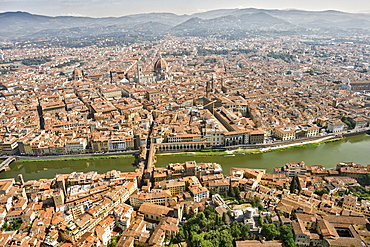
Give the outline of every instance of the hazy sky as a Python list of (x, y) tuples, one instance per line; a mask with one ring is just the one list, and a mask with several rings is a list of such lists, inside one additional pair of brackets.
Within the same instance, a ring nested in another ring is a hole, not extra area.
[(336, 10), (348, 12), (365, 12), (370, 13), (370, 0), (0, 0), (0, 12), (13, 11), (26, 11), (31, 13), (55, 16), (58, 15), (77, 15), (97, 17), (112, 16), (121, 16), (131, 14), (153, 12), (172, 12), (178, 14), (191, 14), (197, 12), (222, 8), (247, 8), (251, 7), (258, 8), (281, 9), (325, 10)]

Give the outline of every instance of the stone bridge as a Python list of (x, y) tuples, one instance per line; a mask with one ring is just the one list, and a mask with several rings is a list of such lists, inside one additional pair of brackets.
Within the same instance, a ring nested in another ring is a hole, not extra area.
[(16, 157), (7, 157), (7, 159), (3, 161), (0, 165), (0, 172), (9, 171), (10, 169), (9, 165), (14, 161), (18, 160), (17, 159)]

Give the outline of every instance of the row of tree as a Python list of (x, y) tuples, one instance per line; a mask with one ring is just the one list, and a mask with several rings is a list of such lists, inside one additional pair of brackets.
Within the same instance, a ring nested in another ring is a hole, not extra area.
[(60, 68), (67, 66), (69, 66), (76, 63), (80, 62), (80, 60), (76, 59), (72, 60), (70, 60), (70, 61), (59, 64), (55, 67)]
[(271, 57), (277, 59), (281, 59), (286, 62), (291, 62), (293, 60), (294, 56), (290, 54), (286, 53), (277, 53), (271, 52), (266, 55), (269, 57)]
[(47, 62), (49, 62), (52, 60), (48, 57), (39, 57), (35, 58), (28, 58), (24, 59), (20, 62), (23, 62), (21, 63), (28, 66), (33, 65), (38, 65), (43, 64)]
[(199, 56), (214, 55), (227, 55), (230, 53), (242, 53), (247, 54), (256, 52), (255, 50), (249, 49), (236, 49), (226, 50), (228, 49), (216, 50), (210, 49), (198, 48), (198, 54)]

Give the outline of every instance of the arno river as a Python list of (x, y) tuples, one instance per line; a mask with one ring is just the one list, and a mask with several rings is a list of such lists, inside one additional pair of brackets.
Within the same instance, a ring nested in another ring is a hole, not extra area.
[[(299, 148), (282, 151), (272, 152), (260, 154), (242, 155), (237, 155), (233, 157), (215, 156), (204, 157), (184, 156), (158, 156), (156, 166), (161, 167), (165, 166), (169, 163), (184, 162), (190, 160), (195, 160), (198, 162), (215, 162), (221, 164), (223, 168), (224, 174), (228, 174), (231, 167), (243, 167), (267, 169), (267, 172), (272, 172), (272, 168), (278, 166), (282, 166), (287, 162), (292, 162), (303, 161), (308, 165), (315, 165), (319, 164), (329, 168), (335, 167), (337, 163), (352, 161), (364, 165), (370, 164), (370, 135), (360, 135), (347, 138), (341, 141), (324, 144), (316, 147)], [(53, 178), (56, 174), (65, 173), (95, 171), (102, 173), (112, 170), (129, 171), (134, 171), (135, 167), (133, 166), (134, 157), (128, 158), (89, 160), (67, 161), (47, 161), (39, 162), (13, 163), (10, 165), (11, 171), (0, 173), (0, 178), (16, 178), (18, 174), (23, 174), (25, 180), (48, 178)]]

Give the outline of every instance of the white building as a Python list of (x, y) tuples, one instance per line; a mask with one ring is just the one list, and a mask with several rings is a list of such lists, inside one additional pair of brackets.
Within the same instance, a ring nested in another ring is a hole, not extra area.
[(198, 186), (190, 186), (189, 189), (193, 196), (194, 197), (194, 201), (197, 202), (201, 201), (202, 199), (209, 198), (209, 192), (207, 188), (206, 187)]
[(66, 142), (65, 147), (67, 153), (82, 153), (84, 152), (87, 145), (87, 140), (84, 138), (80, 138), (76, 139), (70, 140)]
[(328, 132), (336, 133), (339, 132), (343, 131), (344, 127), (344, 123), (341, 121), (339, 120), (335, 120), (337, 121), (330, 121), (328, 124), (327, 128)]

